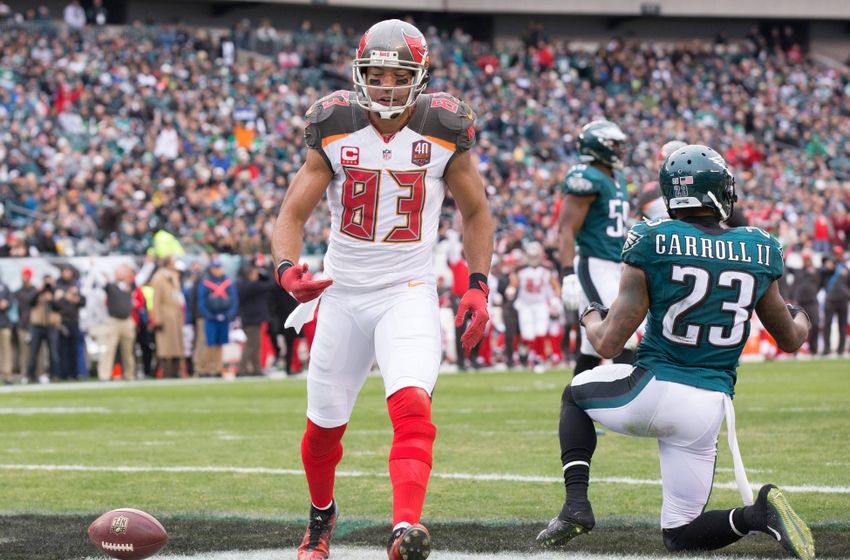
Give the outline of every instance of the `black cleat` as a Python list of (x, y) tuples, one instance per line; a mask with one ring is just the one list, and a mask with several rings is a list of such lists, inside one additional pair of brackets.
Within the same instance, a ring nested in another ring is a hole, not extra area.
[(568, 512), (566, 516), (563, 512), (551, 520), (546, 528), (538, 534), (536, 540), (539, 545), (546, 547), (555, 547), (562, 546), (577, 536), (591, 531), (595, 525), (595, 521), (590, 502), (577, 506), (567, 507)]
[(431, 539), (428, 531), (422, 524), (414, 524), (407, 527), (401, 527), (393, 531), (388, 541), (387, 548), (388, 560), (426, 560), (430, 554), (431, 548)]
[(772, 484), (766, 484), (760, 490), (754, 505), (760, 524), (756, 528), (760, 531), (766, 533), (774, 538), (794, 557), (805, 560), (815, 559), (814, 539), (808, 526), (796, 513), (791, 507), (781, 490)]
[(324, 560), (328, 558), (331, 538), (339, 513), (339, 509), (334, 499), (333, 505), (329, 512), (319, 510), (311, 505), (310, 510), (310, 518), (306, 532), (302, 542), (297, 551), (297, 560)]

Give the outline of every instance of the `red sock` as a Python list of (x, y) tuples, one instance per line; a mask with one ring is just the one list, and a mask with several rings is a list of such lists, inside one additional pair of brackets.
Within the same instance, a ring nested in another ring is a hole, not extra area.
[(348, 424), (332, 428), (321, 428), (308, 419), (304, 435), (301, 444), (301, 454), (312, 504), (319, 508), (324, 508), (333, 501), (334, 491), (335, 468), (343, 456), (343, 448), (341, 440)]
[(391, 395), (387, 402), (389, 414), (394, 430), (394, 436), (389, 458), (389, 470), (393, 491), (393, 526), (401, 522), (418, 523), (420, 520), (432, 464), (432, 450), (437, 428), (431, 423), (431, 400), (427, 392), (419, 388), (407, 387)]
[(557, 334), (549, 335), (549, 339), (552, 350), (553, 359), (557, 362), (561, 362), (563, 359), (562, 347), (563, 337), (563, 332), (561, 329)]

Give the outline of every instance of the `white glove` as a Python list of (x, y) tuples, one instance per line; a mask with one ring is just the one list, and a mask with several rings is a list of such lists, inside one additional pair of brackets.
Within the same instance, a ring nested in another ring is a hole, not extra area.
[(569, 274), (562, 279), (561, 296), (565, 309), (569, 311), (573, 311), (579, 309), (581, 291), (581, 287), (578, 279), (575, 274)]

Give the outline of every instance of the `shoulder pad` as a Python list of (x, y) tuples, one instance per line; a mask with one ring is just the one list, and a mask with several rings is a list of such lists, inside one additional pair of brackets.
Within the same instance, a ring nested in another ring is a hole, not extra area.
[(445, 93), (421, 94), (417, 99), (417, 110), (408, 127), (425, 136), (433, 136), (455, 145), (456, 151), (466, 151), (474, 145), (475, 137), (474, 123), (475, 115), (471, 108), (463, 101)]
[(564, 185), (564, 190), (571, 194), (575, 194), (579, 195), (586, 194), (592, 194), (598, 190), (594, 182), (587, 172), (587, 166), (581, 165), (577, 165), (570, 169), (566, 177)]
[(354, 92), (343, 90), (339, 90), (316, 101), (308, 110), (305, 115), (307, 126), (305, 130), (305, 137), (307, 145), (312, 148), (321, 148), (323, 139), (340, 134), (346, 134), (357, 130), (368, 124), (368, 120), (363, 109), (357, 105), (354, 99)]
[(646, 222), (637, 222), (629, 229), (623, 246), (622, 253), (624, 256), (637, 246), (645, 238), (650, 234), (650, 228), (661, 222), (656, 222), (651, 224)]
[(306, 120), (311, 124), (318, 124), (331, 118), (338, 108), (348, 108), (355, 104), (352, 98), (353, 92), (342, 90), (338, 90), (314, 102), (307, 111), (305, 115)]

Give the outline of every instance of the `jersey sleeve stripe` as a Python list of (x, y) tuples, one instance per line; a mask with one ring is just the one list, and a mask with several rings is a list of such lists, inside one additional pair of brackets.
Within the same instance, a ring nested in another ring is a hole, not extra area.
[(425, 136), (428, 140), (440, 145), (448, 150), (454, 152), (456, 149), (456, 144), (447, 141), (434, 136)]
[(349, 135), (351, 133), (343, 133), (339, 134), (333, 135), (322, 139), (322, 147), (325, 147), (329, 144), (333, 142), (341, 139)]

